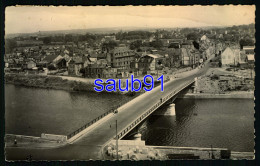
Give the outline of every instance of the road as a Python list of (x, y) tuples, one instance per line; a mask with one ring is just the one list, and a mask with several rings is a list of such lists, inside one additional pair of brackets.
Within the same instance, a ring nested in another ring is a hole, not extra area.
[(123, 129), (135, 120), (155, 103), (159, 102), (160, 98), (165, 97), (174, 90), (176, 90), (183, 84), (197, 77), (205, 74), (209, 68), (209, 64), (207, 64), (201, 69), (197, 69), (193, 71), (181, 78), (169, 81), (164, 86), (164, 92), (161, 92), (160, 86), (159, 86), (151, 91), (143, 94), (132, 100), (118, 109), (118, 113), (113, 115), (113, 117), (109, 119), (102, 124), (98, 126), (94, 129), (73, 142), (62, 147), (56, 148), (37, 149), (27, 148), (6, 148), (6, 160), (25, 160), (27, 156), (31, 155), (33, 160), (87, 160), (91, 159), (96, 160), (102, 160), (102, 156), (101, 151), (102, 147), (115, 136), (115, 121), (118, 120), (118, 131)]

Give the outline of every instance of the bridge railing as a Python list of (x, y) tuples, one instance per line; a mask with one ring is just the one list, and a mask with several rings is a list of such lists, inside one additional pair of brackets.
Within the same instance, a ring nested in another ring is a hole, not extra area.
[[(121, 138), (129, 132), (134, 127), (138, 124), (144, 119), (148, 116), (153, 112), (165, 102), (167, 101), (179, 92), (180, 91), (174, 91), (172, 92), (165, 97), (150, 108), (143, 114), (136, 119), (135, 121), (119, 132), (117, 136), (115, 136), (115, 140), (116, 138), (120, 139)], [(188, 86), (195, 81), (193, 80), (191, 81), (190, 81), (185, 84), (184, 84), (183, 88), (187, 87)]]
[(91, 121), (85, 124), (81, 127), (74, 131), (68, 135), (67, 134), (67, 139), (70, 139), (71, 138), (80, 132), (87, 128), (95, 123), (109, 114), (114, 112), (115, 110), (121, 106), (122, 105), (119, 105), (102, 114)]

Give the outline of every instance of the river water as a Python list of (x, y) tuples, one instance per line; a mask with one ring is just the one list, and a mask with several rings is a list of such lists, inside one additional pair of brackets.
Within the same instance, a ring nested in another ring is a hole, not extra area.
[[(142, 135), (142, 139), (146, 140), (146, 144), (150, 145), (167, 146), (197, 147), (209, 147), (226, 148), (236, 151), (254, 152), (254, 99), (178, 99), (174, 101), (175, 105), (175, 116), (171, 116), (153, 115), (148, 118), (138, 130)], [(160, 108), (164, 110), (173, 109), (169, 104)]]
[[(176, 116), (171, 116), (153, 115), (148, 118), (138, 130), (142, 134), (142, 138), (149, 145), (160, 145), (198, 147), (211, 147), (228, 148), (235, 151), (253, 151), (254, 147), (254, 99), (176, 99), (175, 103)], [(86, 92), (70, 92), (58, 90), (52, 90), (28, 88), (7, 84), (5, 87), (5, 125), (6, 133), (15, 134), (38, 136), (42, 133), (59, 134), (66, 135), (103, 113), (116, 106), (132, 99), (133, 97), (122, 95), (106, 93)], [(159, 109), (173, 109), (168, 104)]]

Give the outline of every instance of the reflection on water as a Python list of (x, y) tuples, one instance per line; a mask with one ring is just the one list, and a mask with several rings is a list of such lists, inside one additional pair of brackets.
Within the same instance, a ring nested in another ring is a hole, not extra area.
[[(178, 99), (175, 101), (176, 107), (176, 116), (163, 116), (153, 115), (148, 118), (139, 129), (139, 131), (142, 135), (142, 139), (145, 140), (147, 145), (170, 146), (205, 147), (210, 147), (210, 146), (222, 148), (228, 148), (235, 151), (253, 151), (254, 147), (254, 101), (250, 99)], [(159, 109), (170, 109), (169, 105)]]

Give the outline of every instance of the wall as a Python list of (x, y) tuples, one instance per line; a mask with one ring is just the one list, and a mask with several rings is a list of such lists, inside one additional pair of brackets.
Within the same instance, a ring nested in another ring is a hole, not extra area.
[[(141, 146), (145, 146), (145, 141), (130, 140), (118, 140), (118, 144), (119, 146), (126, 145)], [(116, 140), (112, 140), (111, 143), (112, 145), (116, 145)]]
[(65, 141), (67, 140), (67, 136), (63, 135), (59, 135), (49, 134), (42, 133), (41, 136), (41, 138), (50, 140)]

